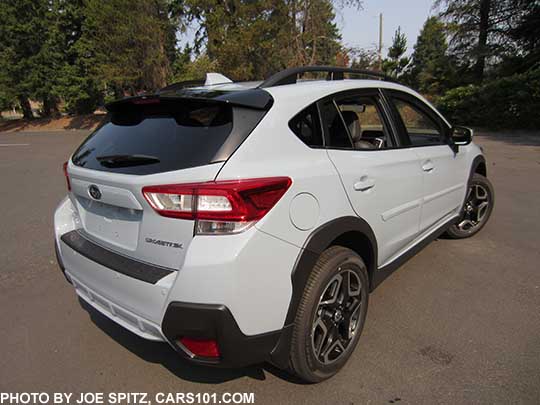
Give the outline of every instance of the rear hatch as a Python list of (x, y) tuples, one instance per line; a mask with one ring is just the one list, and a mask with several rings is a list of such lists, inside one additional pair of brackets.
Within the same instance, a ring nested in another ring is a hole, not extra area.
[(116, 103), (110, 107), (110, 114), (107, 122), (89, 136), (74, 154), (68, 166), (68, 172), (72, 190), (70, 197), (79, 215), (81, 231), (88, 238), (102, 246), (129, 257), (152, 264), (177, 269), (182, 265), (185, 253), (194, 235), (194, 220), (161, 217), (146, 201), (141, 191), (144, 186), (213, 181), (226, 161), (255, 127), (265, 113), (264, 109), (242, 106), (220, 101), (187, 98), (139, 97)]

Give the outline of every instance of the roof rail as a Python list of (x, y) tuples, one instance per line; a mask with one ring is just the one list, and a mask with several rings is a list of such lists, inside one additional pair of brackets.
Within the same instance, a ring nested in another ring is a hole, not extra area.
[(264, 81), (259, 87), (264, 88), (274, 86), (290, 84), (295, 84), (297, 81), (299, 76), (307, 72), (324, 72), (328, 73), (326, 80), (344, 80), (344, 73), (359, 75), (375, 78), (380, 80), (395, 81), (394, 79), (382, 73), (369, 70), (356, 69), (352, 68), (328, 66), (304, 66), (285, 69), (273, 75)]
[(158, 94), (162, 92), (169, 91), (174, 91), (179, 90), (184, 88), (202, 86), (205, 84), (205, 80), (206, 79), (203, 78), (199, 79), (184, 81), (173, 83), (162, 88), (158, 90)]

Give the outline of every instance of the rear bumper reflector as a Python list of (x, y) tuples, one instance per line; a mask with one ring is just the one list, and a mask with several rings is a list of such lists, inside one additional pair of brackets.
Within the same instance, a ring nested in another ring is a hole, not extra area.
[(99, 264), (112, 270), (147, 283), (156, 284), (159, 280), (172, 273), (174, 270), (152, 265), (135, 260), (109, 250), (87, 239), (80, 233), (76, 229), (61, 236), (61, 240), (72, 249), (83, 256)]

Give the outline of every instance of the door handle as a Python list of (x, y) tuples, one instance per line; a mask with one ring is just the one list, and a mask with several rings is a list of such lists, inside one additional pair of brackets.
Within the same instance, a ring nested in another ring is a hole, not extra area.
[(428, 159), (422, 165), (422, 170), (425, 172), (429, 172), (433, 171), (434, 167), (434, 166), (432, 161)]
[(358, 182), (354, 183), (353, 187), (355, 191), (366, 191), (374, 187), (375, 183), (374, 179), (370, 178), (366, 176), (362, 176)]

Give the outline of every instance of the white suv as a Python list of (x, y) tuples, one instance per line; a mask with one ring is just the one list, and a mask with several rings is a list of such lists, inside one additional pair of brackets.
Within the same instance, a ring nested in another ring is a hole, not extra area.
[[(444, 231), (452, 238), (470, 237), (484, 226), (493, 208), (494, 192), (486, 176), (486, 164), (480, 148), (471, 142), (471, 130), (452, 126), (424, 98), (407, 87), (387, 81), (343, 78), (358, 75), (380, 78), (374, 73), (334, 67), (307, 67), (284, 70), (261, 83), (233, 83), (219, 74), (209, 74), (206, 85), (191, 87), (172, 85), (157, 94), (122, 99), (107, 106), (111, 118), (87, 138), (64, 166), (69, 193), (54, 213), (56, 248), (59, 264), (80, 297), (101, 313), (143, 338), (168, 342), (178, 353), (193, 363), (234, 367), (267, 361), (289, 370), (306, 381), (317, 382), (332, 376), (344, 365), (357, 344), (365, 321), (369, 293), (396, 268)], [(326, 80), (297, 80), (313, 72), (327, 74)]]

